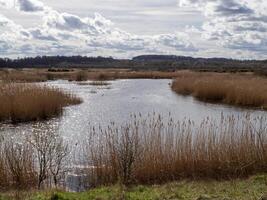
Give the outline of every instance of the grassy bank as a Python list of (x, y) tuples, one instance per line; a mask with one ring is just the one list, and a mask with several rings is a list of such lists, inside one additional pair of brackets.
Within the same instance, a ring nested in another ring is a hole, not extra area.
[(14, 123), (19, 122), (25, 122), (30, 121), (41, 120), (60, 115), (63, 111), (63, 107), (70, 105), (77, 104), (81, 103), (81, 99), (71, 94), (64, 92), (57, 88), (53, 88), (34, 84), (27, 84), (5, 83), (0, 83), (0, 103), (0, 121), (10, 121)]
[(259, 175), (243, 180), (223, 181), (225, 182), (213, 181), (184, 181), (171, 183), (163, 185), (149, 186), (144, 186), (140, 185), (135, 187), (125, 188), (118, 186), (104, 187), (91, 190), (87, 192), (77, 193), (59, 192), (53, 191), (33, 193), (12, 193), (0, 195), (0, 199), (3, 200), (19, 199), (24, 200), (92, 200), (260, 200), (267, 190), (267, 179), (266, 175)]
[(200, 100), (206, 102), (210, 102), (227, 104), (237, 106), (256, 108), (260, 108), (267, 109), (267, 79), (262, 77), (258, 77), (250, 75), (239, 75), (227, 74), (205, 73), (187, 73), (173, 81), (172, 85), (172, 89), (179, 94), (186, 95), (191, 95)]

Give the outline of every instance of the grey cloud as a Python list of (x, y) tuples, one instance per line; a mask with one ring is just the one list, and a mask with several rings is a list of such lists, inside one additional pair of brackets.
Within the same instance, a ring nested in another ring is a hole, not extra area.
[(255, 0), (253, 4), (251, 0), (247, 0), (190, 0), (180, 0), (180, 5), (183, 4), (188, 6), (193, 4), (198, 5), (202, 5), (199, 7), (206, 16), (206, 20), (203, 25), (202, 28), (203, 37), (212, 40), (216, 40), (218, 44), (222, 45), (226, 48), (232, 49), (236, 49), (261, 52), (266, 52), (267, 34), (267, 17), (264, 13), (259, 11), (261, 6), (262, 7), (266, 6), (264, 2), (265, 1)]
[(44, 5), (41, 1), (37, 0), (17, 0), (16, 5), (17, 9), (24, 12), (36, 12), (43, 11), (45, 10), (45, 6)]
[(57, 41), (57, 39), (53, 36), (43, 32), (39, 29), (34, 29), (29, 31), (30, 34), (26, 34), (29, 36), (30, 35), (35, 39), (44, 40), (53, 41)]
[(237, 3), (236, 1), (232, 0), (220, 0), (214, 8), (214, 12), (218, 15), (224, 16), (241, 15), (246, 15), (253, 14), (254, 12), (253, 10), (249, 8), (244, 4)]

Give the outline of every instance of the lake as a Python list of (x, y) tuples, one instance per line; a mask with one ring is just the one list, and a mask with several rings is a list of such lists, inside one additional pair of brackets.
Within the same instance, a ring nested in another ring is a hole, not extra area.
[[(266, 116), (266, 111), (244, 109), (231, 106), (206, 103), (200, 102), (189, 96), (187, 97), (179, 95), (172, 91), (170, 87), (172, 80), (165, 80), (136, 79), (134, 80), (123, 80), (109, 81), (109, 85), (103, 86), (96, 86), (90, 85), (86, 82), (79, 83), (75, 82), (70, 82), (62, 80), (40, 83), (50, 86), (54, 86), (75, 94), (83, 99), (83, 103), (79, 105), (67, 107), (64, 111), (63, 116), (46, 121), (14, 125), (8, 124), (1, 124), (0, 129), (2, 133), (14, 136), (29, 134), (37, 129), (40, 131), (45, 130), (58, 131), (69, 143), (72, 148), (73, 155), (79, 156), (79, 148), (81, 143), (84, 139), (91, 127), (101, 125), (102, 127), (114, 122), (119, 125), (131, 120), (131, 114), (140, 114), (144, 117), (153, 113), (160, 114), (166, 120), (171, 116), (175, 121), (188, 119), (192, 120), (196, 123), (200, 123), (204, 119), (208, 117), (215, 119), (220, 119), (221, 115), (230, 115), (241, 116), (248, 113), (253, 116)], [(77, 186), (73, 175), (69, 179), (74, 188)], [(79, 165), (80, 159), (76, 160), (74, 157), (73, 163)], [(76, 191), (78, 189), (70, 189)]]
[(90, 85), (85, 82), (82, 83), (70, 82), (62, 80), (47, 82), (42, 84), (58, 87), (75, 94), (83, 99), (83, 103), (79, 105), (65, 108), (63, 116), (59, 118), (47, 121), (15, 125), (5, 124), (1, 124), (0, 131), (12, 134), (18, 133), (26, 134), (36, 127), (43, 129), (53, 128), (60, 132), (63, 137), (75, 143), (79, 142), (92, 126), (103, 126), (107, 125), (111, 122), (118, 124), (122, 124), (130, 120), (130, 115), (141, 113), (144, 117), (149, 113), (153, 113), (160, 114), (164, 119), (168, 119), (170, 114), (174, 121), (189, 119), (199, 124), (204, 118), (209, 117), (213, 119), (220, 119), (222, 113), (225, 115), (233, 115), (240, 116), (249, 113), (253, 116), (266, 116), (266, 112), (257, 110), (238, 108), (231, 106), (206, 103), (201, 102), (189, 96), (185, 97), (177, 94), (171, 90), (170, 85), (173, 80), (160, 79), (156, 80), (148, 79), (135, 79), (133, 80), (123, 80), (109, 81), (110, 85), (104, 86), (96, 86)]

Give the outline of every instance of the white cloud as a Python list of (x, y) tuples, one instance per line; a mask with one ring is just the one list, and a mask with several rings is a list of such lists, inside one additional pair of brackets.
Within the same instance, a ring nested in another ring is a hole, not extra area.
[[(261, 58), (267, 53), (267, 16), (265, 12), (267, 8), (267, 1), (263, 0), (177, 0), (168, 0), (164, 1), (156, 0), (134, 0), (129, 2), (129, 6), (138, 5), (138, 8), (147, 8), (139, 12), (145, 11), (154, 12), (153, 16), (162, 15), (159, 11), (164, 13), (164, 7), (178, 5), (186, 8), (183, 17), (186, 16), (186, 9), (192, 12), (192, 8), (201, 12), (202, 23), (197, 19), (199, 24), (192, 24), (172, 33), (164, 32), (160, 34), (149, 35), (141, 34), (133, 34), (120, 28), (111, 21), (98, 14), (93, 17), (80, 16), (80, 15), (57, 11), (48, 6), (44, 5), (44, 1), (36, 0), (15, 0), (14, 8), (22, 15), (29, 16), (37, 16), (42, 19), (38, 26), (26, 28), (5, 17), (0, 15), (0, 47), (1, 55), (23, 55), (54, 54), (113, 55), (123, 57), (145, 53), (164, 53), (203, 56), (214, 56), (219, 57), (226, 56), (240, 58), (247, 56), (250, 58)], [(13, 0), (0, 0), (0, 7), (11, 8)], [(111, 2), (125, 5), (127, 2), (120, 0), (116, 0)], [(64, 1), (58, 0), (58, 5)], [(181, 18), (180, 21), (187, 19)]]
[[(179, 33), (149, 36), (131, 34), (116, 27), (111, 21), (96, 13), (93, 18), (85, 17), (84, 18), (71, 14), (63, 12), (62, 13), (52, 9), (45, 9), (45, 5), (37, 4), (41, 6), (36, 8), (37, 2), (32, 0), (27, 0), (28, 3), (30, 2), (34, 4), (25, 4), (25, 1), (20, 1), (24, 5), (19, 7), (22, 12), (30, 12), (45, 11), (39, 14), (43, 16), (42, 25), (35, 27), (26, 29), (5, 18), (2, 23), (0, 22), (0, 27), (6, 26), (7, 20), (10, 28), (9, 32), (4, 32), (1, 36), (5, 41), (9, 41), (12, 46), (12, 50), (19, 53), (22, 52), (26, 54), (45, 54), (49, 53), (62, 54), (86, 54), (89, 52), (119, 52), (125, 56), (129, 55), (129, 52), (134, 52), (138, 54), (146, 52), (175, 52), (179, 51), (183, 52), (195, 51), (197, 50), (192, 43), (186, 33)], [(13, 41), (16, 41), (16, 43), (10, 41), (8, 34), (12, 33)]]
[(14, 7), (14, 1), (12, 0), (0, 0), (0, 8), (10, 8)]
[(204, 23), (202, 27), (203, 38), (211, 40), (217, 41), (217, 44), (221, 45), (226, 48), (235, 49), (246, 50), (260, 52), (263, 54), (266, 53), (267, 49), (266, 45), (267, 41), (267, 16), (265, 12), (263, 12), (263, 7), (265, 10), (267, 4), (266, 1), (260, 0), (250, 1), (252, 0), (180, 0), (179, 3), (182, 6), (198, 6), (198, 9), (200, 9), (206, 17), (206, 21)]

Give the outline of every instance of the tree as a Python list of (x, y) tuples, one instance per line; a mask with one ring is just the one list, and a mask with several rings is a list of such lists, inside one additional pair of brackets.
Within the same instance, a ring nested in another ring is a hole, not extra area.
[(67, 144), (64, 144), (64, 142), (62, 138), (57, 138), (57, 142), (56, 140), (54, 151), (51, 156), (53, 158), (51, 164), (50, 162), (50, 167), (49, 169), (53, 177), (53, 179), (55, 187), (59, 186), (58, 185), (58, 181), (61, 175), (66, 173), (66, 169), (64, 168), (64, 164), (66, 159), (69, 154), (69, 149)]
[(52, 174), (54, 181), (54, 182), (57, 187), (58, 182), (58, 178), (60, 174), (64, 171), (63, 167), (64, 161), (68, 154), (68, 146), (64, 144), (63, 139), (54, 131), (50, 129), (47, 129), (47, 131), (38, 131), (38, 128), (36, 131), (31, 134), (30, 138), (28, 138), (28, 141), (32, 146), (35, 150), (37, 162), (36, 161), (38, 172), (38, 189), (41, 189), (41, 187), (44, 181)]

